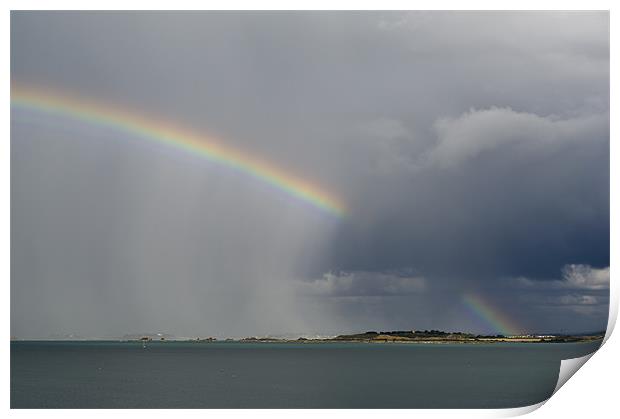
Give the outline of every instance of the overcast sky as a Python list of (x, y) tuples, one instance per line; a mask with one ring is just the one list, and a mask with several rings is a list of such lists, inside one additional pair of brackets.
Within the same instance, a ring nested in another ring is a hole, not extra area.
[(182, 152), (136, 140), (130, 134), (78, 120), (14, 108), (11, 117), (11, 334), (20, 338), (72, 334), (90, 337), (160, 332), (183, 336), (233, 336), (279, 334), (326, 334), (377, 329), (432, 329), (496, 332), (490, 320), (479, 317), (463, 301), (473, 294), (496, 315), (525, 332), (578, 332), (606, 328), (609, 293), (609, 13), (559, 12), (317, 12), (301, 13), (251, 12), (121, 13), (13, 12), (11, 16), (11, 78), (14, 83), (66, 92), (98, 102), (144, 112), (196, 132), (215, 134), (230, 146), (256, 156), (327, 190), (346, 204), (342, 218), (320, 211), (252, 179)]

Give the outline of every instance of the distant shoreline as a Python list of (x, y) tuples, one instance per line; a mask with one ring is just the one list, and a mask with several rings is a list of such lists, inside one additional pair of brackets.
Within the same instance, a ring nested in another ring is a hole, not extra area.
[(132, 342), (145, 344), (152, 343), (182, 342), (203, 344), (214, 343), (280, 343), (311, 344), (334, 343), (356, 343), (379, 344), (389, 343), (400, 344), (473, 344), (506, 343), (582, 343), (601, 341), (604, 337), (604, 332), (585, 335), (522, 335), (514, 336), (492, 335), (477, 335), (459, 332), (443, 332), (442, 331), (414, 331), (370, 332), (324, 338), (310, 338), (300, 337), (295, 339), (272, 337), (254, 337), (218, 339), (214, 337), (200, 338), (186, 338), (162, 337), (147, 335), (139, 337), (88, 339), (71, 338), (67, 339), (21, 339), (11, 338), (11, 342)]

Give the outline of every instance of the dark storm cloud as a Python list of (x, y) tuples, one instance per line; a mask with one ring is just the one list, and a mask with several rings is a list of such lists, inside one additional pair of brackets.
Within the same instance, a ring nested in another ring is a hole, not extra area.
[(347, 204), (347, 215), (341, 219), (328, 218), (264, 187), (194, 159), (142, 145), (119, 133), (15, 110), (12, 115), (12, 334), (31, 336), (73, 332), (88, 336), (157, 330), (178, 334), (239, 334), (401, 328), (474, 329), (478, 326), (462, 311), (462, 293), (485, 294), (521, 323), (534, 330), (601, 329), (606, 321), (606, 289), (566, 289), (552, 285), (566, 280), (566, 266), (589, 266), (593, 273), (609, 267), (609, 13), (569, 12), (389, 12), (115, 13), (13, 12), (11, 26), (12, 81), (55, 88), (150, 113), (199, 131), (216, 133), (233, 146), (258, 155), (333, 192)]
[[(566, 119), (546, 118), (505, 108), (491, 108), (484, 110), (472, 110), (455, 118), (442, 118), (435, 122), (436, 137), (435, 144), (409, 165), (391, 164), (394, 172), (380, 178), (367, 202), (359, 210), (358, 218), (344, 224), (341, 239), (347, 238), (350, 243), (336, 242), (333, 252), (342, 253), (343, 269), (384, 269), (395, 266), (414, 266), (444, 274), (470, 274), (474, 275), (521, 274), (553, 277), (560, 267), (569, 262), (590, 263), (597, 266), (608, 266), (609, 210), (608, 113)], [(357, 234), (369, 235), (373, 240), (365, 240)]]
[[(603, 329), (609, 313), (609, 290), (610, 268), (594, 268), (588, 265), (580, 265), (572, 264), (564, 266), (560, 274), (556, 279), (543, 281), (522, 277), (504, 279), (506, 290), (513, 288), (518, 298), (518, 302), (522, 307), (538, 312), (552, 320), (560, 318), (570, 319), (573, 323), (569, 326), (573, 330), (594, 331), (596, 327)], [(602, 320), (599, 326), (591, 320), (597, 318)], [(570, 331), (568, 324), (563, 327)]]

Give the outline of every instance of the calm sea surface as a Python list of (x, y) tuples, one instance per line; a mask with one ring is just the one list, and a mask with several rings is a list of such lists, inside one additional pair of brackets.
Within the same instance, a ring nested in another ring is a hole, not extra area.
[(529, 344), (340, 344), (198, 343), (180, 342), (150, 343), (145, 350), (140, 343), (102, 342), (11, 342), (11, 408), (488, 408), (517, 407), (537, 403), (549, 397), (556, 384), (561, 359), (583, 356), (598, 349), (599, 343)]

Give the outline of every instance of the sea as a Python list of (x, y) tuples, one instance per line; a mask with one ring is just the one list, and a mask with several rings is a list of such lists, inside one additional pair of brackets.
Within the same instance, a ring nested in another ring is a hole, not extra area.
[(145, 347), (139, 342), (85, 341), (12, 341), (11, 345), (10, 398), (11, 408), (508, 408), (532, 405), (550, 398), (556, 385), (561, 360), (583, 356), (597, 350), (601, 343), (503, 343), (481, 344), (333, 343), (150, 342)]

